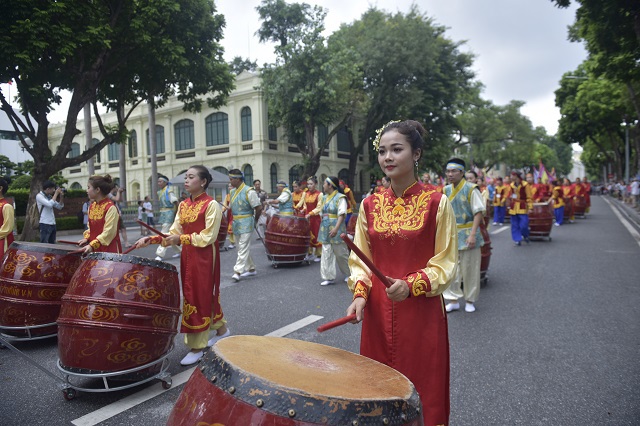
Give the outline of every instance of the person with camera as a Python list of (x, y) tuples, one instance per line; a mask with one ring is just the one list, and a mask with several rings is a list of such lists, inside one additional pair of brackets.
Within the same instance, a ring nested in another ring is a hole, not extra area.
[(56, 221), (53, 209), (61, 210), (64, 206), (64, 195), (65, 189), (57, 186), (54, 182), (48, 180), (43, 183), (42, 190), (36, 196), (36, 202), (39, 215), (39, 220), (40, 242), (43, 243), (55, 244), (56, 240)]

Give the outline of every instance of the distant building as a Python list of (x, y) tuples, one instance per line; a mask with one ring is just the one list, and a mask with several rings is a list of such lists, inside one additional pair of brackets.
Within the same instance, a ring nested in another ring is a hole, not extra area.
[(572, 155), (572, 168), (568, 176), (572, 183), (578, 178), (583, 179), (586, 175), (586, 170), (584, 165), (580, 159), (582, 151), (573, 150)]
[[(281, 179), (290, 182), (299, 178), (302, 165), (302, 156), (296, 146), (287, 142), (281, 130), (269, 125), (267, 104), (261, 91), (255, 89), (261, 83), (258, 74), (243, 72), (236, 79), (236, 88), (231, 94), (226, 105), (218, 109), (212, 109), (205, 104), (199, 113), (183, 112), (183, 105), (175, 96), (164, 106), (156, 110), (157, 158), (158, 172), (172, 178), (184, 171), (191, 165), (202, 164), (227, 175), (229, 169), (238, 168), (244, 172), (246, 182), (250, 184), (255, 179), (260, 179), (265, 190), (276, 193), (276, 182)], [(129, 201), (141, 199), (151, 192), (150, 164), (148, 136), (148, 110), (146, 104), (142, 104), (128, 117), (127, 126), (131, 133), (126, 149), (126, 187)], [(332, 141), (322, 158), (320, 167), (316, 174), (320, 180), (329, 175), (347, 177), (349, 161), (349, 146), (346, 132), (340, 132)], [(119, 175), (119, 145), (110, 145), (97, 155), (94, 162), (96, 174), (108, 174), (117, 179)], [(65, 170), (63, 174), (72, 188), (84, 188), (88, 179), (87, 164), (83, 163)], [(368, 167), (367, 153), (359, 157), (356, 169), (355, 191), (367, 190), (370, 183), (369, 174), (362, 171)], [(50, 126), (49, 141), (53, 151), (60, 142), (64, 129), (63, 123)], [(83, 151), (84, 135), (80, 134), (75, 139), (69, 156), (78, 156)], [(105, 125), (116, 122), (115, 113), (107, 113), (102, 117)], [(315, 133), (318, 138), (327, 137), (327, 128), (320, 126)], [(94, 120), (92, 135), (102, 137)], [(78, 120), (77, 129), (84, 129), (83, 120)], [(224, 191), (216, 190), (216, 195), (220, 198)]]
[[(7, 115), (4, 111), (0, 111), (0, 155), (3, 155), (7, 157), (14, 163), (19, 164), (28, 161), (33, 161), (32, 156), (25, 150), (20, 141), (19, 137)], [(37, 131), (37, 124), (34, 119), (32, 122)], [(23, 117), (19, 112), (18, 114), (22, 119)], [(26, 143), (30, 143), (29, 139)]]

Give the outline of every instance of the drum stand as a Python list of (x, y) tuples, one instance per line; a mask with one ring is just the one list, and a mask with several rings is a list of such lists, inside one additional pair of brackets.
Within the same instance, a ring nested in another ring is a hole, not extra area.
[[(11, 327), (5, 326), (0, 326), (0, 335), (4, 340), (13, 341), (25, 341), (38, 340), (57, 336), (57, 331), (53, 333), (44, 335), (37, 335), (33, 336), (31, 330), (36, 329), (47, 327), (53, 327), (58, 326), (56, 322), (46, 324), (30, 326)], [(25, 332), (27, 336), (16, 336), (2, 333), (5, 331), (9, 332), (14, 331)]]
[[(271, 254), (268, 249), (264, 240), (264, 236), (259, 233), (257, 225), (253, 227), (258, 235), (267, 255), (267, 257), (271, 262), (272, 268), (277, 269), (279, 265), (284, 264), (288, 264), (292, 265), (297, 264), (303, 264), (310, 265), (310, 261), (307, 258), (307, 253), (297, 254), (287, 254), (285, 255)], [(304, 258), (301, 260), (288, 260), (295, 256), (300, 256)]]
[[(157, 379), (161, 381), (164, 389), (169, 389), (172, 384), (172, 379), (168, 369), (170, 363), (168, 357), (173, 349), (173, 346), (159, 359), (147, 364), (126, 370), (104, 373), (83, 373), (73, 372), (68, 370), (60, 364), (60, 359), (57, 360), (57, 367), (64, 376), (63, 378), (53, 373), (41, 365), (32, 358), (15, 347), (9, 341), (4, 334), (0, 334), (0, 346), (6, 347), (17, 354), (38, 369), (43, 372), (57, 382), (59, 389), (62, 390), (64, 398), (69, 401), (75, 398), (77, 395), (76, 391), (95, 392), (106, 392), (117, 391), (130, 388)], [(155, 366), (161, 362), (160, 372), (137, 381), (114, 387), (109, 384), (109, 379), (114, 380), (123, 379), (127, 375)], [(76, 384), (72, 382), (72, 378), (91, 379), (101, 378), (103, 387), (97, 388), (82, 387), (80, 383)]]

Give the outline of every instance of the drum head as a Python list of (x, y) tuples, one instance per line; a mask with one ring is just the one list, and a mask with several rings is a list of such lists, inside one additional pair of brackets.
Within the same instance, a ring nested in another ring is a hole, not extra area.
[(143, 265), (144, 266), (149, 266), (163, 269), (171, 271), (177, 271), (177, 268), (173, 265), (163, 261), (158, 261), (150, 259), (144, 257), (114, 253), (104, 252), (97, 252), (93, 253), (89, 253), (82, 258), (88, 261), (88, 259), (95, 260), (109, 261)]
[[(35, 252), (46, 253), (59, 254), (64, 255), (72, 253), (79, 249), (80, 247), (68, 244), (50, 244), (46, 243), (26, 242), (21, 242), (15, 241), (11, 244), (10, 248), (18, 250)], [(80, 257), (80, 253), (73, 253), (76, 254)]]

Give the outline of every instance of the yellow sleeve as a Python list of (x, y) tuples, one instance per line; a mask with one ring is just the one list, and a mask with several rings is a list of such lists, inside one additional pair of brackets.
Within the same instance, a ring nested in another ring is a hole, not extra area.
[[(350, 276), (348, 280), (348, 286), (351, 291), (354, 292), (357, 284), (360, 280), (369, 289), (373, 286), (370, 278), (372, 274), (370, 270), (360, 259), (353, 250), (349, 257), (348, 262), (350, 269)], [(364, 209), (364, 203), (361, 203), (355, 228), (354, 239), (354, 243), (370, 260), (372, 257), (370, 246), (369, 235), (367, 231), (368, 227), (366, 215)]]
[(310, 212), (309, 214), (312, 215), (318, 215), (321, 213), (324, 202), (324, 194), (319, 194), (318, 197), (318, 203), (315, 209)]
[(105, 216), (105, 224), (102, 233), (97, 236), (96, 239), (102, 246), (106, 246), (110, 244), (117, 235), (118, 229), (119, 215), (116, 206), (111, 206), (108, 210)]
[(2, 209), (3, 218), (3, 222), (0, 228), (0, 239), (5, 239), (8, 235), (12, 233), (14, 229), (15, 217), (14, 212), (13, 206), (10, 204), (5, 204)]
[(306, 192), (303, 192), (303, 193), (298, 203), (295, 207), (295, 209), (301, 210), (305, 210), (306, 212)]
[(205, 211), (205, 228), (200, 232), (188, 234), (181, 234), (182, 228), (179, 222), (179, 215), (177, 214), (174, 223), (170, 229), (170, 233), (176, 235), (180, 235), (180, 240), (181, 244), (186, 244), (198, 247), (205, 247), (214, 244), (217, 240), (221, 222), (222, 215), (222, 211), (217, 202), (211, 201)]
[(532, 189), (530, 185), (526, 185), (525, 189), (526, 195), (527, 206), (528, 210), (533, 210), (533, 200)]

